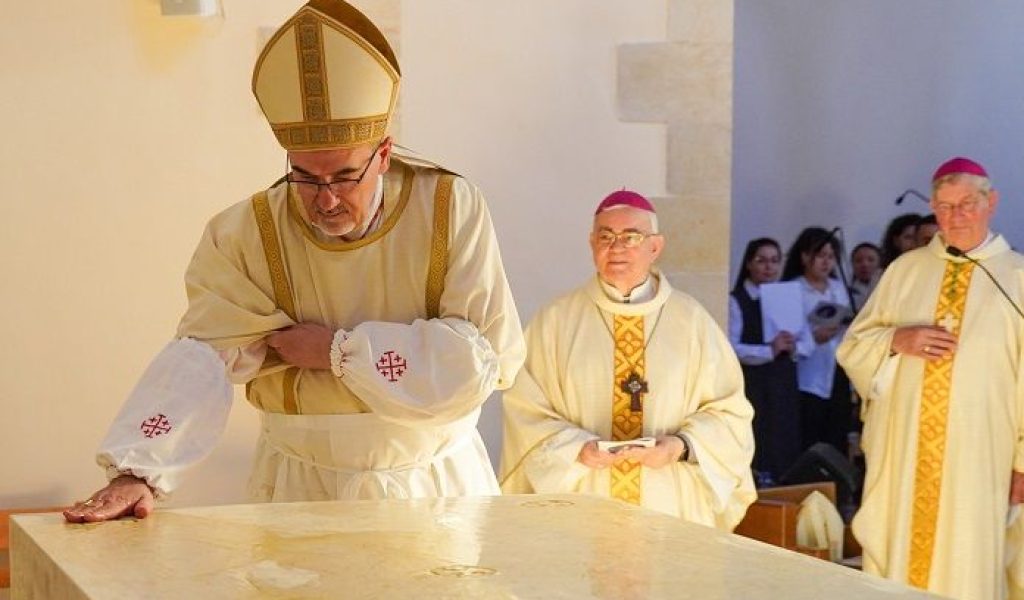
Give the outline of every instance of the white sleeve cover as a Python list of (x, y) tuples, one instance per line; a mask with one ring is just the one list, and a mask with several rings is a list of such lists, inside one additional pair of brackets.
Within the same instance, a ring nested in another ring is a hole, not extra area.
[(428, 320), (416, 320), (410, 324), (367, 321), (355, 327), (341, 346), (344, 355), (342, 370), (344, 383), (380, 417), (396, 422), (444, 424), (465, 416), (478, 408), (496, 388), (499, 376), (498, 358), (488, 341), (473, 324), (461, 319), (445, 318)]
[(210, 345), (186, 338), (171, 342), (155, 357), (125, 402), (98, 450), (97, 463), (107, 469), (108, 479), (127, 472), (143, 479), (161, 496), (168, 494), (178, 486), (183, 471), (203, 459), (212, 451), (225, 427), (233, 399), (232, 387), (227, 378), (224, 361)]

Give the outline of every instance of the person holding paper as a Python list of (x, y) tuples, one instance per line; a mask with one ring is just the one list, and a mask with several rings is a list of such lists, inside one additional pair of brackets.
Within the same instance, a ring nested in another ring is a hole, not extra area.
[(780, 330), (766, 344), (765, 337), (765, 309), (761, 301), (762, 287), (776, 281), (781, 273), (781, 247), (772, 238), (759, 238), (749, 242), (744, 253), (739, 272), (729, 298), (728, 338), (741, 364), (745, 383), (745, 392), (755, 411), (753, 423), (755, 450), (753, 465), (757, 487), (771, 486), (791, 467), (803, 449), (800, 433), (800, 398), (797, 383), (797, 334), (806, 329)]
[(223, 210), (209, 222), (185, 275), (189, 303), (175, 337), (152, 362), (112, 426), (97, 456), (111, 483), (64, 513), (69, 522), (98, 521), (129, 515), (144, 517), (152, 510), (154, 495), (168, 494), (180, 484), (182, 473), (209, 453), (220, 437), (233, 402), (232, 384), (245, 384), (247, 400), (260, 411), (262, 424), (249, 489), (252, 501), (291, 501), (461, 496), (499, 494), (497, 480), (476, 426), (481, 406), (493, 391), (510, 386), (525, 356), (525, 345), (486, 204), (478, 188), (442, 167), (399, 150), (388, 134), (400, 83), (399, 64), (385, 37), (367, 17), (342, 0), (310, 0), (273, 34), (255, 64), (252, 89), (287, 159), (285, 175), (271, 187)]
[[(527, 329), (527, 361), (511, 389), (504, 394), (504, 443), (500, 473), (504, 493), (585, 493), (611, 497), (710, 526), (731, 530), (741, 519), (755, 495), (750, 466), (753, 453), (752, 408), (744, 396), (742, 373), (728, 342), (710, 315), (691, 297), (674, 289), (654, 264), (665, 245), (652, 204), (638, 193), (622, 190), (605, 197), (596, 210), (589, 242), (598, 274), (581, 287), (540, 310)], [(627, 442), (653, 436), (654, 446), (602, 449), (604, 440)]]
[(988, 228), (1000, 198), (984, 168), (972, 159), (954, 158), (939, 166), (932, 177), (931, 205), (941, 231), (926, 246), (906, 253), (890, 265), (838, 348), (837, 356), (863, 399), (863, 441), (867, 470), (861, 507), (853, 521), (853, 530), (864, 551), (864, 570), (956, 599), (990, 599), (1007, 597), (1006, 558), (1016, 556), (1014, 574), (1021, 573), (1021, 549), (1005, 543), (1009, 509), (1024, 501), (1024, 319), (1016, 311), (1024, 302), (1024, 257), (1012, 250), (1005, 239)]
[(837, 367), (835, 353), (850, 314), (848, 290), (835, 276), (836, 259), (841, 254), (838, 240), (824, 228), (808, 227), (802, 231), (788, 252), (782, 280), (798, 282), (801, 289), (803, 311), (807, 317), (806, 328), (810, 333), (810, 340), (798, 349), (799, 358), (797, 366), (798, 387), (801, 393), (801, 437), (805, 449), (819, 442), (829, 443), (844, 455), (848, 455), (848, 435), (851, 430), (852, 405), (849, 382), (843, 370)]

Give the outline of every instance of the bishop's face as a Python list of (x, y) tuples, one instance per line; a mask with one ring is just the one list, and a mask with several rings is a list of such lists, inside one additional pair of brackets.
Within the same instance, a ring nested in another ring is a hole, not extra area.
[[(649, 212), (629, 207), (623, 207), (604, 211), (596, 215), (590, 241), (594, 263), (600, 278), (623, 293), (627, 293), (640, 284), (647, 278), (664, 245), (664, 239), (661, 235), (653, 234)], [(633, 247), (622, 234), (629, 232), (644, 234), (643, 240)], [(611, 237), (609, 233), (616, 237), (610, 244), (605, 238)]]
[(289, 153), (291, 171), (288, 176), (301, 200), (312, 225), (328, 236), (345, 236), (367, 223), (379, 175), (387, 171), (390, 161), (391, 140), (387, 137), (380, 145), (374, 144), (351, 148)]
[(998, 200), (998, 194), (994, 189), (983, 193), (969, 178), (960, 178), (941, 185), (934, 193), (931, 205), (945, 242), (967, 252), (979, 245), (985, 240), (989, 230), (989, 222), (995, 211)]

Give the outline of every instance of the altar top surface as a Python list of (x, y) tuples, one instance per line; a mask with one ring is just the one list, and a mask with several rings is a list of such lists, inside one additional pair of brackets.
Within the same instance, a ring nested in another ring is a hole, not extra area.
[(857, 571), (613, 501), (593, 497), (561, 495), (243, 505), (159, 510), (146, 519), (82, 525), (68, 524), (57, 514), (15, 516), (12, 529), (13, 598), (139, 598), (603, 598), (620, 600), (658, 598), (835, 600), (933, 597)]

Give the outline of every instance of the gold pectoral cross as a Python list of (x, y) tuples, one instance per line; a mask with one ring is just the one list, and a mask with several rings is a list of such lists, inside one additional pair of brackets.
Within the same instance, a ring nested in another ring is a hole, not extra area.
[(631, 399), (630, 408), (631, 412), (640, 412), (642, 409), (641, 399), (642, 395), (648, 393), (648, 383), (638, 375), (636, 371), (631, 371), (630, 376), (621, 383), (620, 388), (623, 392), (629, 394)]

